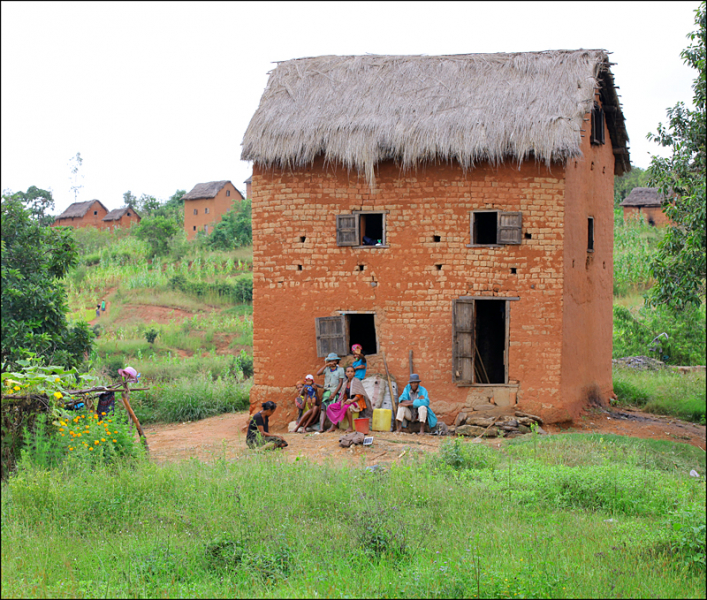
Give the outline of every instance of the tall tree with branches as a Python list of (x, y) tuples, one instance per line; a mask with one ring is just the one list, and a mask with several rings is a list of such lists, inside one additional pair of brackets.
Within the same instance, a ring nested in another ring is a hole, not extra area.
[(697, 30), (687, 35), (691, 43), (681, 53), (684, 62), (698, 71), (692, 87), (694, 110), (680, 102), (667, 110), (668, 125), (659, 124), (657, 133), (647, 135), (648, 139), (672, 150), (672, 156), (665, 158), (653, 156), (650, 167), (650, 184), (660, 190), (664, 197), (663, 212), (673, 221), (661, 243), (651, 267), (656, 283), (649, 292), (647, 300), (652, 305), (666, 305), (679, 310), (692, 306), (698, 306), (704, 301), (706, 268), (705, 253), (706, 244), (705, 147), (707, 132), (705, 117), (706, 78), (705, 71), (705, 1), (695, 10)]

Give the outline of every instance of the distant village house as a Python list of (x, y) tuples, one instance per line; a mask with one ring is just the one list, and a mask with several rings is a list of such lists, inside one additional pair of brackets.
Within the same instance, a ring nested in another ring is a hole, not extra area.
[[(445, 56), (325, 56), (279, 62), (244, 136), (242, 158), (253, 162), (252, 186), (254, 317), (254, 383), (250, 396), (252, 410), (268, 399), (279, 403), (291, 397), (294, 382), (318, 368), (330, 351), (346, 357), (353, 343), (361, 344), (368, 359), (368, 374), (385, 373), (383, 357), (401, 387), (408, 381), (410, 352), (436, 414), (449, 425), (462, 412), (490, 404), (520, 408), (554, 422), (572, 420), (589, 402), (606, 402), (612, 394), (613, 177), (630, 170), (628, 138), (607, 53), (603, 49)], [(287, 402), (270, 423), (280, 428), (295, 416)]]
[(102, 219), (110, 212), (99, 200), (95, 199), (90, 201), (72, 203), (64, 212), (59, 215), (51, 226), (56, 227), (58, 226), (79, 228), (86, 227), (94, 227), (99, 229), (103, 228)]
[(663, 197), (657, 189), (646, 187), (635, 187), (620, 205), (623, 209), (624, 222), (630, 219), (642, 220), (652, 226), (662, 227), (670, 224), (670, 220), (662, 210), (662, 203)]
[(63, 213), (59, 215), (51, 226), (67, 226), (76, 228), (91, 227), (113, 231), (118, 228), (128, 228), (140, 222), (141, 218), (137, 212), (130, 206), (109, 211), (99, 200), (91, 200), (91, 201), (72, 203)]
[(189, 240), (193, 240), (200, 230), (209, 235), (216, 223), (220, 222), (224, 214), (233, 207), (234, 200), (243, 200), (243, 196), (230, 181), (225, 180), (198, 184), (189, 192), (183, 196), (184, 204), (184, 223), (185, 231)]

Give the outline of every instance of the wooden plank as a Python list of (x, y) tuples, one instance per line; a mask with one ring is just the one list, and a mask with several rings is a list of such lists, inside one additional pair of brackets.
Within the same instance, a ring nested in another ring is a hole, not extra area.
[(342, 215), (336, 215), (336, 238), (338, 246), (356, 246), (360, 243), (359, 232), (359, 219), (358, 215), (350, 214), (346, 214)]
[(497, 244), (504, 244), (517, 245), (521, 244), (522, 234), (522, 212), (501, 212), (498, 214), (497, 231)]
[(317, 348), (317, 357), (326, 357), (330, 352), (334, 352), (341, 357), (346, 355), (346, 348), (344, 316), (335, 316), (331, 317), (325, 317), (315, 318), (315, 324)]

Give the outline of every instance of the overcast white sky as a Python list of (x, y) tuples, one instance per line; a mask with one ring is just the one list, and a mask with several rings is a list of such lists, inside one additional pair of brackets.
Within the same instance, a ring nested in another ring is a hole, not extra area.
[(120, 207), (125, 190), (165, 199), (177, 189), (189, 190), (198, 182), (227, 179), (244, 191), (251, 164), (240, 161), (241, 141), (276, 61), (328, 54), (450, 54), (600, 48), (613, 52), (614, 71), (626, 118), (633, 164), (645, 168), (659, 148), (644, 137), (666, 118), (665, 109), (681, 100), (691, 105), (691, 83), (697, 73), (684, 66), (679, 55), (688, 43), (685, 35), (694, 30), (694, 12), (699, 2), (648, 2), (392, 3), (262, 2), (173, 3), (7, 2), (1, 3), (1, 190), (25, 190), (32, 185), (53, 190), (58, 214), (74, 201), (68, 162), (79, 151), (83, 159), (83, 186), (77, 201), (99, 198), (109, 209)]

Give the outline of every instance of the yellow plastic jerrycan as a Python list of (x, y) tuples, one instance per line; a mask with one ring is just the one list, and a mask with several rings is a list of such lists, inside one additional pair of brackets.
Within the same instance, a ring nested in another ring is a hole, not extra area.
[(373, 413), (372, 424), (371, 429), (375, 431), (390, 431), (391, 427), (392, 411), (389, 409), (374, 409)]

